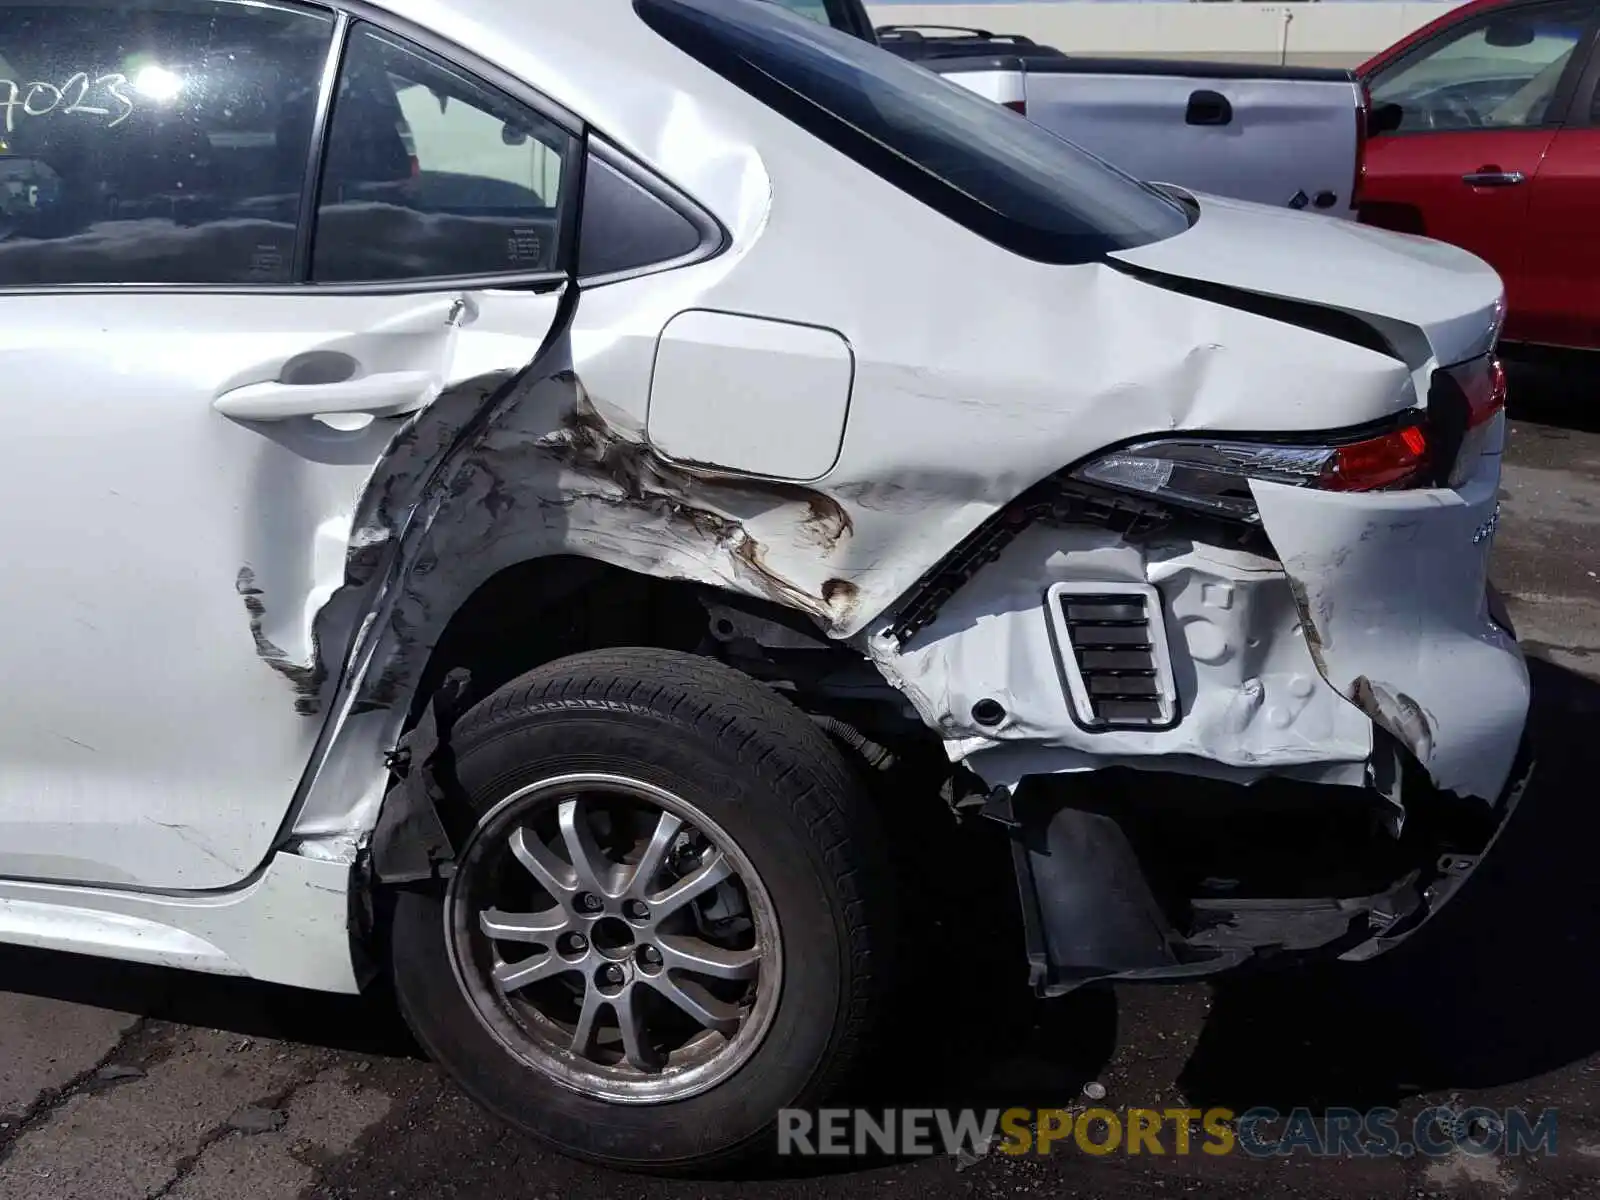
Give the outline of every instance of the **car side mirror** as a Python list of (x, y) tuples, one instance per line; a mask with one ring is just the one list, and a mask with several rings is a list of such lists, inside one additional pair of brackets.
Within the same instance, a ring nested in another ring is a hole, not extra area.
[(1378, 105), (1371, 110), (1368, 117), (1367, 132), (1369, 138), (1393, 132), (1399, 129), (1403, 122), (1405, 113), (1403, 107), (1399, 103), (1387, 102)]
[(1535, 40), (1535, 32), (1531, 24), (1525, 21), (1514, 19), (1491, 21), (1485, 29), (1485, 42), (1488, 46), (1500, 48), (1515, 48), (1527, 46)]
[(527, 131), (508, 123), (503, 126), (502, 133), (502, 140), (505, 145), (514, 147), (526, 144), (529, 139)]

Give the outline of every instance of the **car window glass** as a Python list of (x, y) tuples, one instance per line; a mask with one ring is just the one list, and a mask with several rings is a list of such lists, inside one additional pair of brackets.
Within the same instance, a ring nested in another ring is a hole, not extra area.
[(627, 272), (684, 258), (700, 248), (705, 239), (701, 229), (681, 213), (593, 153), (588, 162), (579, 235), (579, 277), (588, 278)]
[(558, 269), (566, 177), (576, 139), (534, 111), (407, 42), (365, 24), (352, 31), (334, 102), (323, 173), (312, 273), (316, 282), (359, 282), (458, 276), (534, 274)]
[(772, 0), (777, 4), (797, 14), (826, 25), (831, 23), (828, 6), (825, 0)]
[(1589, 22), (1593, 7), (1583, 2), (1500, 13), (1467, 23), (1417, 55), (1403, 59), (1375, 77), (1370, 91), (1373, 108), (1391, 104), (1399, 107), (1399, 132), (1534, 127), (1559, 118), (1550, 105)]
[(795, 18), (768, 4), (728, 4), (718, 0), (635, 0), (635, 8), (657, 32), (790, 120), (897, 187), (1001, 246), (1042, 262), (1081, 263), (1181, 233), (1189, 227), (1189, 212), (1178, 202), (1070, 142), (947, 79), (849, 35)]
[(285, 283), (290, 280), (317, 98), (334, 28), (327, 15), (265, 3), (234, 3), (215, 0), (131, 0), (66, 3), (0, 4), (0, 285)]

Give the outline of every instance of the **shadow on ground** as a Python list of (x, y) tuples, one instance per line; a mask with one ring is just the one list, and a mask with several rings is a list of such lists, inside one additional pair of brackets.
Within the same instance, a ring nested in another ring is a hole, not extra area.
[(1282, 976), (1224, 980), (1216, 986), (1211, 1017), (1181, 1079), (1195, 1104), (1275, 1108), (1390, 1105), (1415, 1092), (1511, 1085), (1581, 1061), (1600, 1051), (1600, 956), (1600, 907), (1594, 903), (1595, 851), (1600, 844), (1600, 806), (1593, 802), (1600, 770), (1600, 746), (1593, 733), (1600, 710), (1600, 685), (1559, 666), (1534, 660), (1531, 665), (1538, 767), (1521, 807), (1487, 861), (1454, 901), (1408, 942), (1384, 957), (1362, 966), (1328, 964)]
[(244, 1036), (293, 1042), (376, 1056), (415, 1056), (419, 1055), (391, 1000), (381, 992), (359, 997), (337, 996), (134, 964), (11, 947), (0, 947), (0, 977), (9, 991), (124, 1012), (159, 1021), (238, 1033)]
[(1522, 358), (1514, 358), (1507, 351), (1509, 409), (1511, 418), (1587, 432), (1600, 432), (1600, 355), (1582, 355), (1575, 352), (1523, 352)]

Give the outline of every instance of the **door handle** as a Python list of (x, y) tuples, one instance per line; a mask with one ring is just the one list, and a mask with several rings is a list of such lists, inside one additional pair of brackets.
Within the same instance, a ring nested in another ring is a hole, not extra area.
[(1218, 92), (1210, 90), (1197, 90), (1190, 94), (1187, 102), (1185, 118), (1187, 124), (1199, 126), (1221, 126), (1230, 124), (1233, 116), (1232, 106), (1227, 97)]
[(276, 381), (251, 384), (222, 393), (212, 404), (219, 414), (239, 420), (277, 421), (328, 414), (369, 414), (375, 417), (400, 415), (418, 410), (432, 401), (440, 390), (440, 381), (430, 372), (410, 371), (378, 374), (334, 383), (295, 384)]
[(1527, 176), (1521, 171), (1504, 172), (1492, 167), (1486, 167), (1474, 172), (1462, 176), (1462, 182), (1475, 187), (1501, 187), (1514, 186), (1525, 182)]

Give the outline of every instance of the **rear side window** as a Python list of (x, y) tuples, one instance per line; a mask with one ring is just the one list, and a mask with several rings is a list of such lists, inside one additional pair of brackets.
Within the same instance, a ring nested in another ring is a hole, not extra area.
[(869, 169), (982, 236), (1028, 258), (1055, 263), (1081, 263), (1175, 235), (1189, 227), (1189, 213), (1177, 202), (1033, 123), (937, 75), (864, 42), (785, 12), (773, 4), (727, 4), (719, 0), (635, 0), (636, 10), (651, 28), (716, 72)]
[(319, 283), (381, 282), (436, 278), (537, 275), (560, 269), (566, 197), (573, 193), (577, 139), (530, 108), (405, 41), (365, 24), (353, 28), (332, 109), (314, 243), (313, 280)]
[(271, 3), (218, 0), (128, 0), (0, 5), (0, 286), (123, 284), (282, 284), (291, 280), (299, 214), (310, 154), (316, 102), (332, 40), (333, 22), (326, 13)]

